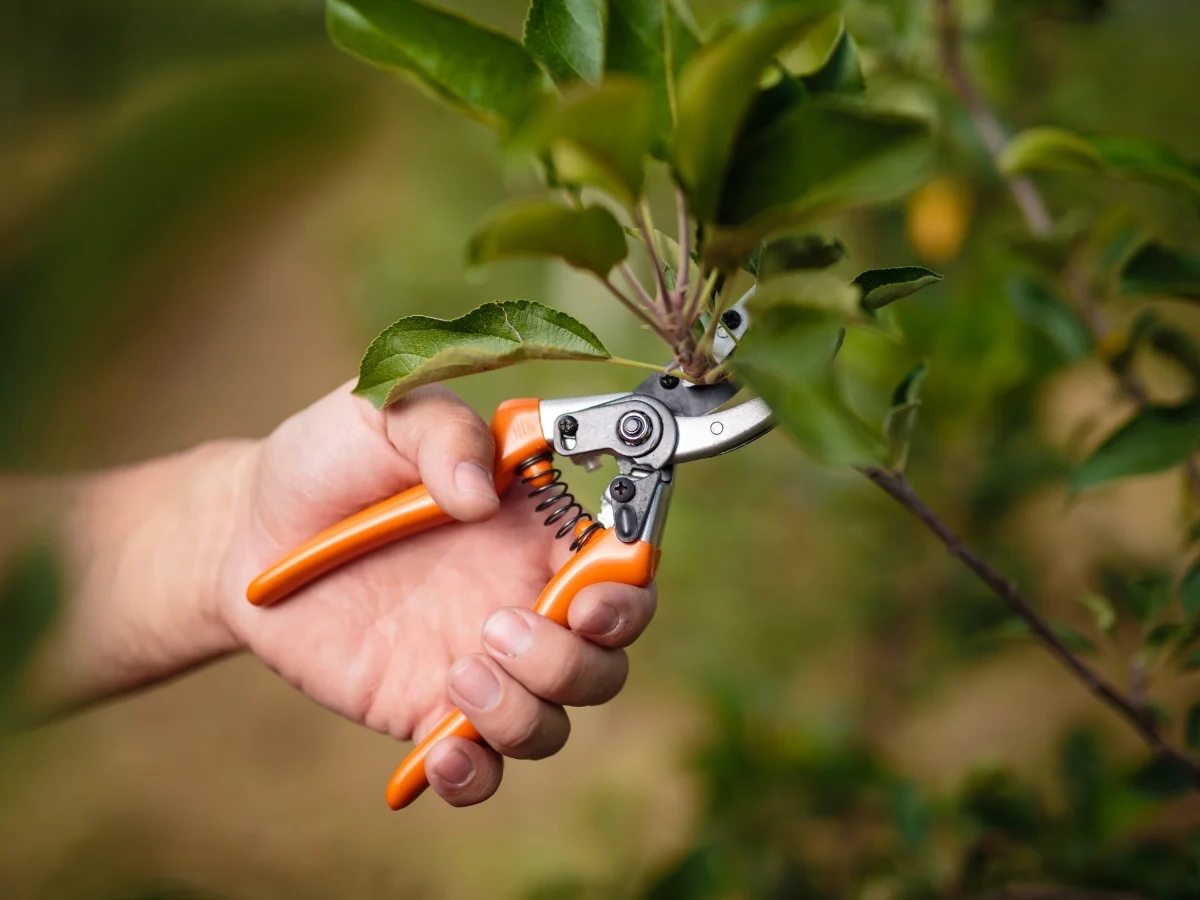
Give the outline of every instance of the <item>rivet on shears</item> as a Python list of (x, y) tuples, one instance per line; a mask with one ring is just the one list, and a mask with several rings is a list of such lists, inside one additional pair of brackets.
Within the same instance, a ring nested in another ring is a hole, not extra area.
[(714, 421), (710, 426), (710, 432), (714, 435), (720, 435), (723, 431), (724, 425), (719, 421)]

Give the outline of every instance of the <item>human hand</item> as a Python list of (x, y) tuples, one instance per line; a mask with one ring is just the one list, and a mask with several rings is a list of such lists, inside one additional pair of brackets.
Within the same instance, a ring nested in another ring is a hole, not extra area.
[[(488, 798), (500, 784), (503, 756), (542, 759), (562, 748), (570, 729), (564, 705), (592, 705), (610, 700), (624, 684), (628, 664), (624, 650), (647, 626), (655, 607), (654, 591), (613, 584), (592, 586), (579, 594), (570, 610), (568, 630), (536, 615), (529, 609), (569, 552), (568, 541), (556, 540), (519, 485), (498, 499), (490, 479), (494, 448), (489, 427), (451, 392), (439, 386), (420, 389), (383, 412), (341, 388), (288, 420), (249, 453), (240, 470), (237, 509), (218, 588), (218, 613), (236, 640), (316, 701), (358, 722), (398, 738), (421, 738), (455, 705), (465, 713), (489, 746), (455, 738), (442, 739), (429, 753), (425, 770), (432, 788), (452, 805), (468, 805)], [(444, 511), (467, 525), (453, 523), (382, 548), (321, 578), (272, 609), (254, 608), (244, 600), (245, 586), (254, 575), (312, 535), (346, 516), (422, 481)]]

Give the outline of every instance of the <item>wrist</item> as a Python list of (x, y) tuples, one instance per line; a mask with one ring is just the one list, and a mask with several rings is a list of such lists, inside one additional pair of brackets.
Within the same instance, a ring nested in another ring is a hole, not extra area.
[(88, 476), (77, 481), (63, 526), (62, 547), (68, 587), (54, 634), (41, 654), (33, 674), (36, 704), (46, 708), (76, 705), (156, 681), (235, 650), (240, 647), (220, 612), (220, 569), (234, 535), (243, 489), (258, 443), (249, 441), (211, 442), (171, 456)]

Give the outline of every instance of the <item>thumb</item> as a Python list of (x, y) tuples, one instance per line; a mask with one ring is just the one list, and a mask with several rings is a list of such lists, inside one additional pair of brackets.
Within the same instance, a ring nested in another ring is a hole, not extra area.
[(493, 478), (495, 448), (491, 429), (476, 413), (451, 391), (441, 386), (431, 386), (415, 391), (398, 404), (385, 410), (388, 439), (400, 453), (416, 463), (419, 475), (435, 501), (446, 513), (461, 521), (476, 521), (491, 517), (500, 506)]

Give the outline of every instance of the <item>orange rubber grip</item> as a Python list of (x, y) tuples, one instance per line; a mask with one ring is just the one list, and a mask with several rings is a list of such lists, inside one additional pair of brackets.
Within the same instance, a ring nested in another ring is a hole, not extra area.
[[(424, 485), (417, 485), (343, 520), (318, 534), (257, 576), (247, 587), (246, 597), (254, 605), (267, 606), (275, 603), (333, 569), (386, 544), (451, 521), (435, 502)], [(497, 492), (502, 494), (512, 482), (516, 467), (531, 457), (548, 450), (540, 425), (539, 401), (535, 399), (518, 399), (505, 402), (498, 407), (492, 421), (492, 429), (496, 447), (494, 478)]]
[[(623, 543), (610, 528), (596, 533), (548, 582), (534, 607), (534, 611), (565, 627), (569, 608), (576, 595), (587, 586), (608, 581), (643, 587), (653, 579), (660, 556), (659, 548), (647, 542)], [(391, 776), (386, 789), (387, 802), (393, 810), (404, 808), (415, 800), (428, 785), (424, 764), (430, 748), (438, 741), (451, 735), (478, 742), (482, 738), (460, 710), (454, 710), (416, 745)]]

